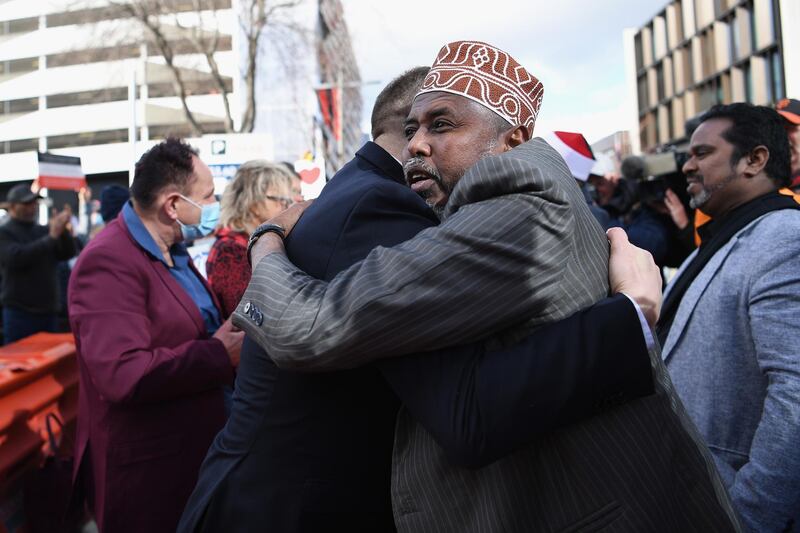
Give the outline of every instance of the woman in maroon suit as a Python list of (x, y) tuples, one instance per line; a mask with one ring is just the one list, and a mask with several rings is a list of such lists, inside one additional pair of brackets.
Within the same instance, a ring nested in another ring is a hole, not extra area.
[(233, 331), (229, 321), (222, 322), (214, 295), (193, 266), (183, 241), (210, 233), (219, 218), (211, 172), (192, 148), (176, 139), (170, 139), (153, 147), (137, 162), (130, 200), (117, 218), (84, 249), (72, 273), (68, 296), (70, 320), (77, 345), (80, 383), (75, 475), (80, 475), (88, 492), (89, 502), (101, 532), (173, 532), (196, 479), (199, 467), (215, 434), (224, 425), (222, 386), (231, 382), (238, 361), (243, 334)]
[(281, 166), (272, 164), (264, 160), (253, 160), (242, 165), (238, 170), (233, 180), (226, 188), (221, 201), (220, 228), (217, 232), (217, 239), (210, 250), (206, 265), (208, 281), (220, 303), (223, 318), (227, 319), (236, 307), (249, 282), (251, 271), (247, 256), (247, 243), (250, 233), (262, 222), (272, 218), (293, 203), (291, 192), (291, 178)]

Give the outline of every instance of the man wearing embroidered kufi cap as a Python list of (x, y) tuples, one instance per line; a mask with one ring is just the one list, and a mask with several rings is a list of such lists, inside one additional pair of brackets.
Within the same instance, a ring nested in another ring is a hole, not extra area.
[[(444, 222), (397, 246), (375, 248), (365, 259), (324, 282), (307, 275), (285, 259), (281, 237), (268, 233), (253, 247), (254, 277), (233, 319), (282, 368), (321, 372), (359, 367), (377, 359), (388, 359), (382, 368), (393, 368), (406, 355), (484, 339), (494, 348), (519, 339), (533, 329), (571, 315), (621, 288), (609, 285), (608, 240), (592, 216), (562, 157), (542, 139), (531, 138), (542, 97), (542, 84), (508, 54), (484, 42), (460, 41), (442, 47), (405, 122), (408, 158), (404, 166), (407, 183), (441, 213)], [(397, 420), (392, 478), (392, 496), (395, 524), (400, 531), (555, 531), (605, 528), (609, 531), (735, 531), (737, 522), (708, 452), (697, 437), (669, 383), (653, 339), (645, 380), (614, 370), (621, 387), (595, 388), (610, 369), (603, 364), (592, 368), (580, 389), (599, 396), (593, 417), (582, 420), (562, 396), (575, 393), (573, 375), (586, 370), (578, 364), (556, 371), (541, 367), (542, 384), (564, 384), (551, 400), (526, 403), (519, 421), (525, 427), (533, 413), (543, 413), (530, 432), (502, 429), (505, 438), (494, 439), (495, 417), (482, 411), (478, 417), (457, 408), (470, 399), (454, 394), (455, 415), (452, 424), (465, 436), (459, 446), (442, 448), (437, 440), (447, 438), (425, 421), (447, 406), (435, 405), (432, 397), (407, 404)], [(245, 313), (252, 301), (269, 303), (270, 313), (256, 323)], [(290, 231), (299, 212), (293, 208), (272, 221)], [(521, 392), (510, 386), (483, 392), (500, 398)], [(658, 311), (658, 301), (640, 308), (651, 324)], [(444, 371), (424, 378), (448, 383), (455, 377)], [(651, 332), (636, 329), (629, 336), (643, 341)], [(411, 383), (424, 377), (408, 374), (404, 381)], [(576, 337), (575, 352), (585, 340)]]

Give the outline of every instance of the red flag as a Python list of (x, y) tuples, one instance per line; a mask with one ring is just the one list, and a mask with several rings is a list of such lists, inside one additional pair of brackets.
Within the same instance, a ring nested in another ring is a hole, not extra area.
[(339, 140), (341, 133), (341, 128), (339, 110), (339, 99), (338, 89), (317, 89), (317, 94), (323, 121), (336, 140)]

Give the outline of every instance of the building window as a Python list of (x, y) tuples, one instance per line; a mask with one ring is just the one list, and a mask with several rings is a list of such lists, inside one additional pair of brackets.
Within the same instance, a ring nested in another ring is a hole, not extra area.
[(28, 151), (37, 151), (39, 147), (39, 142), (38, 138), (33, 138), (31, 139), (21, 139), (10, 141), (0, 141), (0, 153), (14, 153)]
[(649, 107), (648, 103), (648, 99), (647, 76), (643, 75), (638, 78), (637, 83), (638, 100), (639, 108), (640, 113), (645, 111)]
[[(198, 53), (198, 49), (195, 43), (187, 39), (182, 39), (169, 42), (173, 53), (174, 54), (193, 54)], [(232, 37), (229, 35), (221, 35), (215, 38), (211, 36), (206, 40), (210, 42), (215, 41), (215, 45), (214, 52), (232, 51)], [(151, 56), (156, 57), (163, 55), (157, 46), (150, 44), (148, 47), (148, 52)], [(203, 47), (207, 44), (203, 42)]]
[(663, 61), (656, 69), (656, 76), (657, 98), (658, 103), (665, 98), (665, 93), (664, 74), (663, 70), (664, 66)]
[(0, 103), (0, 115), (4, 115), (37, 111), (39, 107), (39, 97), (31, 97), (22, 99), (8, 100)]
[[(148, 129), (150, 140), (159, 140), (164, 139), (169, 136), (184, 138), (195, 136), (188, 124), (173, 124), (169, 125), (150, 126)], [(224, 122), (210, 122), (208, 123), (200, 123), (204, 133), (208, 134), (215, 133), (226, 133)]]
[(719, 102), (717, 90), (718, 80), (714, 79), (698, 87), (697, 94), (698, 109), (702, 112), (707, 110)]
[(680, 43), (687, 37), (684, 35), (683, 22), (683, 8), (681, 0), (677, 0), (674, 4), (675, 14), (676, 36), (677, 36), (676, 43)]
[(713, 34), (713, 29), (709, 29), (701, 35), (700, 48), (701, 46), (701, 59), (702, 63), (701, 68), (702, 77), (705, 79), (716, 71), (715, 62), (715, 50)]
[(55, 108), (79, 105), (86, 105), (106, 102), (126, 100), (128, 97), (128, 88), (110, 88), (100, 90), (58, 94), (56, 95), (47, 96), (47, 108)]
[[(185, 81), (184, 88), (188, 96), (197, 95), (220, 94), (219, 88), (215, 82), (209, 78), (205, 80), (201, 80)], [(177, 93), (172, 83), (148, 84), (148, 98), (175, 97)], [(224, 78), (225, 89), (227, 93), (232, 92), (233, 86), (232, 79), (228, 77)]]
[(27, 58), (12, 60), (0, 61), (0, 75), (13, 74), (21, 74), (36, 71), (39, 67), (39, 61), (38, 57), (33, 57), (31, 58)]
[(39, 24), (37, 16), (28, 18), (4, 21), (0, 22), (0, 35), (8, 35), (32, 32), (38, 30)]
[[(103, 7), (82, 9), (46, 15), (46, 27), (52, 27), (91, 23), (107, 20), (114, 20), (128, 17), (127, 11), (122, 6), (109, 6)], [(192, 0), (171, 0), (168, 4), (170, 13), (189, 12), (196, 11), (196, 2)], [(200, 3), (201, 10), (231, 9), (231, 0), (207, 0)]]
[(68, 148), (72, 147), (115, 143), (128, 142), (128, 129), (118, 129), (114, 130), (107, 130), (65, 135), (53, 136), (47, 138), (47, 143), (48, 149)]
[(61, 26), (92, 23), (106, 20), (110, 20), (125, 17), (124, 11), (117, 7), (113, 8), (109, 6), (96, 8), (73, 10), (73, 11), (51, 14), (46, 15), (45, 20), (46, 27), (57, 27)]
[(693, 84), (693, 62), (694, 60), (690, 43), (687, 43), (686, 47), (684, 47), (682, 52), (683, 58), (683, 67), (684, 85), (684, 89), (691, 87)]
[(51, 68), (89, 63), (109, 61), (139, 57), (140, 53), (139, 46), (135, 44), (117, 46), (116, 47), (98, 48), (75, 51), (51, 55), (47, 56), (47, 67)]
[(786, 97), (784, 88), (783, 69), (780, 52), (776, 50), (770, 56), (770, 64), (773, 101), (776, 102)]
[(641, 33), (637, 33), (634, 40), (635, 56), (636, 66), (636, 70), (639, 71), (644, 68)]
[(753, 86), (752, 75), (749, 63), (747, 63), (742, 66), (742, 71), (744, 76), (745, 84), (745, 98), (747, 102), (752, 103), (753, 101)]

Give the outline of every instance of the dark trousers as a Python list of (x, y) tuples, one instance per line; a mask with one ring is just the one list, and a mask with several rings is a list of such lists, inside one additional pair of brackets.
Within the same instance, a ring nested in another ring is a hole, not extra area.
[(57, 314), (53, 313), (32, 313), (18, 308), (8, 307), (4, 307), (2, 315), (3, 319), (3, 325), (4, 345), (26, 337), (41, 331), (52, 332), (57, 332)]

